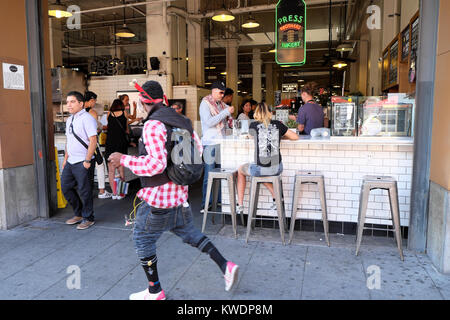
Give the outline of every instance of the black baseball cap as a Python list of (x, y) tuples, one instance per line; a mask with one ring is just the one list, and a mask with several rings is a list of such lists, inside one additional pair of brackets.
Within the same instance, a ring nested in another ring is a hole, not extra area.
[(225, 84), (221, 81), (216, 81), (212, 84), (211, 89), (215, 89), (216, 88), (220, 90), (225, 91), (226, 89), (226, 88)]

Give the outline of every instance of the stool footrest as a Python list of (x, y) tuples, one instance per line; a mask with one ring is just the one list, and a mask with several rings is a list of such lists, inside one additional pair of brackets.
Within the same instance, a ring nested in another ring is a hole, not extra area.
[(362, 229), (367, 230), (372, 230), (385, 231), (394, 232), (397, 230), (393, 229), (389, 229), (375, 228), (365, 227)]

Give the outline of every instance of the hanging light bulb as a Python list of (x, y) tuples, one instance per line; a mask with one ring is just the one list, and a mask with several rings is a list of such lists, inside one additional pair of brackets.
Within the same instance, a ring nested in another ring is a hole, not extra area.
[(340, 69), (346, 67), (347, 65), (347, 63), (343, 62), (338, 62), (334, 64), (333, 67), (336, 68)]
[(65, 17), (71, 17), (72, 15), (73, 14), (67, 11), (66, 12), (66, 7), (63, 6), (60, 2), (60, 0), (57, 0), (56, 3), (50, 5), (48, 11), (48, 15), (59, 19)]
[(231, 21), (235, 19), (235, 17), (230, 11), (225, 8), (225, 2), (223, 1), (223, 8), (215, 12), (212, 18), (215, 21), (222, 22), (226, 22)]
[(244, 28), (255, 28), (259, 26), (260, 25), (250, 14), (249, 16), (242, 26)]
[[(130, 38), (135, 37), (135, 34), (128, 28), (126, 24), (125, 11), (125, 7), (123, 7), (123, 26), (114, 34), (118, 37), (126, 38)], [(125, 4), (125, 0), (123, 2), (124, 6)]]

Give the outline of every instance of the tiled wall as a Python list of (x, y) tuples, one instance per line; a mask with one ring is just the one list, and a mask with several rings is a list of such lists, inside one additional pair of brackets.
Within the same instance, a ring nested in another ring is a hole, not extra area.
[[(409, 226), (410, 199), (413, 157), (413, 145), (386, 145), (348, 144), (312, 144), (282, 141), (281, 148), (284, 170), (282, 176), (287, 218), (291, 216), (294, 179), (297, 170), (318, 170), (324, 174), (329, 221), (357, 222), (360, 190), (363, 176), (372, 174), (393, 176), (397, 180), (401, 221), (402, 226)], [(222, 168), (235, 168), (247, 162), (253, 162), (254, 154), (253, 140), (228, 140), (221, 144)], [(370, 193), (367, 216), (376, 218), (366, 219), (367, 223), (383, 225), (392, 225), (391, 221), (383, 220), (383, 218), (390, 218), (390, 208), (387, 191), (375, 190)], [(321, 219), (321, 212), (308, 210), (320, 210), (319, 194), (314, 185), (303, 185), (301, 190), (297, 215), (297, 219)], [(262, 185), (260, 192), (258, 207), (258, 215), (276, 216), (275, 212), (268, 210), (272, 201), (270, 192)], [(227, 183), (223, 181), (222, 186), (222, 199), (225, 212), (230, 212)], [(248, 202), (250, 181), (248, 177), (244, 200), (245, 213), (248, 213)]]
[(89, 90), (95, 92), (98, 96), (98, 103), (105, 105), (111, 105), (112, 101), (117, 98), (117, 91), (133, 91), (135, 90), (134, 86), (130, 86), (130, 82), (135, 78), (141, 86), (146, 81), (151, 80), (158, 81), (161, 85), (164, 91), (166, 91), (166, 76), (150, 75), (120, 75), (122, 76), (102, 77), (96, 77), (92, 78), (89, 84)]

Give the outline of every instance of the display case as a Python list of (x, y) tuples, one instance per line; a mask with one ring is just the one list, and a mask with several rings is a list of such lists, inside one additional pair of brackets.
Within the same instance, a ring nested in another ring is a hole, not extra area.
[(358, 97), (332, 97), (331, 116), (331, 126), (332, 136), (355, 136), (357, 133), (357, 113)]
[(406, 95), (396, 94), (385, 97), (366, 97), (360, 100), (358, 113), (359, 133), (360, 136), (412, 136), (412, 119), (414, 103), (412, 99), (405, 98)]

